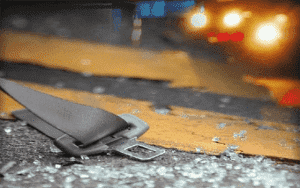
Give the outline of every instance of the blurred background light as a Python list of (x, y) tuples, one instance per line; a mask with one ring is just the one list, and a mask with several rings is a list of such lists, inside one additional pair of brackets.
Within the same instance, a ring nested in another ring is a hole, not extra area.
[(236, 26), (240, 23), (241, 19), (239, 14), (235, 13), (231, 13), (227, 14), (224, 18), (224, 22), (226, 25), (231, 27), (232, 26)]
[(281, 36), (280, 35), (279, 31), (274, 25), (270, 24), (265, 24), (267, 25), (264, 25), (259, 28), (257, 36), (258, 36), (258, 40), (262, 43), (268, 44), (272, 43)]
[(287, 17), (287, 16), (283, 14), (278, 14), (280, 15), (275, 16), (275, 22), (279, 24), (283, 24), (287, 23), (288, 18)]
[(138, 2), (136, 6), (138, 15), (140, 18), (157, 18), (164, 17), (168, 14), (166, 13), (173, 13), (179, 11), (179, 12), (183, 11), (187, 8), (194, 5), (195, 3), (195, 1), (189, 0), (185, 1), (172, 1), (168, 2), (164, 1), (148, 1)]
[(112, 13), (114, 28), (115, 31), (119, 31), (120, 26), (121, 28), (122, 14), (120, 9), (112, 9)]
[(204, 14), (198, 13), (197, 13), (193, 15), (191, 19), (191, 22), (194, 27), (201, 27), (205, 26), (206, 22), (206, 18)]

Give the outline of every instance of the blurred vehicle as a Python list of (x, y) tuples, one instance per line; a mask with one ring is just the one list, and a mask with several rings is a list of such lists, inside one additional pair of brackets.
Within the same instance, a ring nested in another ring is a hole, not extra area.
[(283, 77), (298, 78), (299, 74), (299, 24), (299, 14), (300, 10), (299, 6), (291, 2), (281, 2), (261, 1), (253, 0), (249, 1), (229, 0), (208, 0), (200, 2), (184, 11), (171, 15), (166, 23), (167, 27), (172, 28), (178, 27), (177, 31), (173, 29), (167, 29), (164, 33), (165, 38), (173, 38), (173, 41), (180, 42), (178, 35), (189, 41), (196, 41), (203, 44), (210, 44), (211, 48), (222, 46), (228, 56), (227, 63), (238, 68), (248, 74), (259, 76)]

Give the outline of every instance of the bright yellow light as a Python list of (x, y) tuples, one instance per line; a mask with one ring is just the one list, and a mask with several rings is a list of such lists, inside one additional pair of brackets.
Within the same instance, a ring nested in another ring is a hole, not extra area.
[(198, 13), (194, 14), (191, 18), (191, 24), (195, 27), (204, 27), (206, 24), (206, 16), (202, 13)]
[(262, 25), (259, 29), (257, 35), (259, 42), (265, 44), (269, 44), (274, 42), (280, 37), (280, 33), (278, 29), (272, 24), (264, 24), (266, 25)]
[(287, 16), (283, 14), (278, 14), (280, 15), (276, 15), (275, 18), (275, 22), (278, 24), (285, 24), (286, 23), (288, 18), (287, 17)]
[(240, 15), (236, 13), (231, 13), (227, 14), (224, 18), (224, 22), (226, 25), (231, 27), (234, 26), (238, 25), (240, 23), (241, 19)]

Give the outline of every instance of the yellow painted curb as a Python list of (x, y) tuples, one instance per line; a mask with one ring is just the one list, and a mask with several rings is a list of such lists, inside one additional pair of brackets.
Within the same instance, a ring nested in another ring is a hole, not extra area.
[(35, 65), (71, 71), (79, 73), (86, 73), (101, 76), (124, 77), (142, 78), (153, 80), (167, 80), (171, 82), (169, 87), (182, 87), (205, 88), (210, 92), (235, 96), (240, 96), (250, 98), (269, 98), (269, 92), (265, 88), (246, 83), (242, 80), (243, 74), (239, 69), (234, 71), (232, 67), (214, 62), (208, 62), (203, 59), (192, 59), (186, 52), (180, 51), (157, 51), (138, 48), (115, 46), (90, 42), (81, 40), (73, 40), (59, 37), (38, 35), (34, 33), (23, 33), (7, 31), (2, 31), (0, 37), (0, 59), (17, 63), (29, 62)]

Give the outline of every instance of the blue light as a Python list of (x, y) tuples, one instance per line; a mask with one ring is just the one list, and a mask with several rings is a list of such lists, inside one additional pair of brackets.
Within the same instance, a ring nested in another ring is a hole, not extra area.
[(165, 2), (163, 1), (157, 1), (159, 2), (155, 2), (151, 10), (152, 15), (156, 17), (162, 17), (164, 15), (165, 11), (164, 12)]
[(195, 2), (191, 0), (187, 0), (189, 1), (173, 1), (169, 2), (161, 1), (150, 1), (138, 2), (137, 5), (137, 16), (141, 18), (157, 18), (166, 16), (167, 13), (177, 12), (178, 11), (182, 11), (186, 8), (195, 4)]
[(139, 7), (140, 9), (141, 15), (142, 17), (146, 17), (150, 16), (150, 2), (144, 2), (142, 3), (141, 3)]
[(119, 31), (119, 28), (121, 25), (122, 16), (121, 11), (120, 9), (114, 9), (111, 11), (112, 13), (114, 28), (115, 31)]

